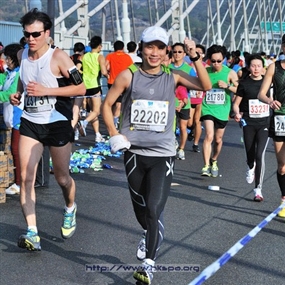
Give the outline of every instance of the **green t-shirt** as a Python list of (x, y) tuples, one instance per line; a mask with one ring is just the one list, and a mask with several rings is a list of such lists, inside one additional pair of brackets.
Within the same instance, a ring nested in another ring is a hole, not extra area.
[(99, 53), (89, 52), (83, 56), (82, 64), (83, 70), (83, 80), (86, 87), (86, 89), (90, 89), (99, 87), (101, 85), (100, 80), (101, 76), (100, 69), (100, 65), (98, 61)]
[[(172, 62), (169, 66), (170, 69), (173, 70), (180, 70), (188, 74), (189, 76), (190, 74), (190, 72), (192, 68), (190, 65), (185, 62), (183, 62), (179, 67), (175, 66)], [(190, 99), (189, 99), (190, 97), (188, 93), (188, 100), (187, 104), (181, 109), (190, 109), (191, 105), (190, 104)], [(179, 101), (176, 97), (175, 104), (175, 106), (178, 107), (179, 105)]]
[[(8, 72), (7, 72), (0, 74), (0, 102), (9, 102), (10, 96), (11, 94), (16, 93), (17, 89), (19, 76), (19, 72), (13, 73), (14, 71), (11, 72), (15, 75), (9, 77)], [(3, 87), (6, 81), (8, 82), (10, 79), (10, 83), (8, 83), (8, 88), (7, 88), (4, 90), (2, 90)], [(1, 87), (2, 85), (2, 89)]]
[(204, 98), (202, 103), (202, 107), (201, 116), (210, 115), (220, 120), (224, 121), (228, 121), (231, 104), (231, 95), (230, 97), (231, 92), (227, 89), (223, 89), (218, 87), (218, 81), (221, 80), (228, 83), (228, 76), (231, 70), (231, 69), (224, 65), (221, 70), (218, 72), (213, 71), (212, 67), (208, 67), (206, 68), (210, 78), (212, 85), (212, 89), (206, 92), (206, 96)]

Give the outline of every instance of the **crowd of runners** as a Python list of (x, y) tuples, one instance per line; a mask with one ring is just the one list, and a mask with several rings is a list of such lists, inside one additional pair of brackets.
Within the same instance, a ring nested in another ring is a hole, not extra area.
[[(33, 251), (41, 250), (40, 238), (37, 227), (35, 182), (37, 166), (45, 147), (49, 147), (55, 178), (62, 191), (65, 204), (61, 232), (63, 238), (70, 238), (76, 230), (76, 184), (69, 172), (69, 162), (72, 143), (87, 134), (86, 130), (88, 123), (92, 124), (96, 143), (104, 142), (106, 138), (99, 131), (99, 116), (102, 116), (110, 138), (109, 142), (112, 152), (124, 150), (124, 165), (135, 216), (142, 229), (136, 256), (143, 264), (134, 274), (134, 278), (143, 284), (151, 284), (153, 277), (153, 269), (164, 234), (163, 213), (169, 194), (176, 163), (185, 159), (186, 141), (193, 141), (192, 147), (193, 155), (201, 154), (201, 175), (213, 179), (219, 176), (218, 162), (228, 121), (233, 118), (243, 129), (243, 139), (246, 156), (245, 167), (245, 179), (249, 184), (254, 183), (253, 200), (259, 202), (263, 201), (262, 187), (265, 168), (265, 153), (269, 138), (273, 138), (277, 162), (277, 178), (281, 193), (281, 203), (285, 202), (285, 80), (285, 59), (266, 59), (262, 53), (245, 53), (241, 55), (240, 51), (228, 52), (226, 47), (218, 45), (206, 47), (186, 38), (183, 42), (170, 45), (168, 33), (162, 28), (155, 26), (149, 27), (143, 31), (139, 44), (128, 42), (126, 53), (124, 43), (120, 41), (114, 42), (114, 51), (106, 56), (102, 55), (102, 39), (98, 36), (91, 37), (88, 49), (81, 42), (74, 45), (74, 54), (70, 56), (49, 42), (52, 23), (48, 15), (34, 8), (19, 20), (23, 28), (25, 48), (18, 44), (7, 45), (0, 53), (7, 65), (0, 77), (2, 88), (0, 95), (1, 101), (10, 103), (12, 110), (11, 125), (14, 130), (14, 160), (17, 167), (17, 182), (20, 194), (20, 202), (27, 225), (27, 231), (18, 238), (18, 246)], [(102, 102), (101, 76), (107, 78), (108, 93)], [(285, 207), (277, 214), (285, 219)], [(282, 39), (282, 51), (285, 52), (285, 35)], [(201, 143), (202, 127), (205, 133)]]

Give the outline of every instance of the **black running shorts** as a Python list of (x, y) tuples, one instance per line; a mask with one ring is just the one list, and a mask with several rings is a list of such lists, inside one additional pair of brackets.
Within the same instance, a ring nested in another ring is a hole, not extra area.
[(181, 109), (180, 112), (177, 112), (176, 110), (176, 114), (177, 118), (184, 120), (188, 120), (190, 117), (190, 109)]
[(53, 123), (45, 124), (38, 124), (31, 122), (24, 118), (21, 118), (20, 133), (21, 135), (29, 137), (34, 139), (40, 142), (44, 145), (49, 146), (53, 146), (58, 147), (63, 146), (70, 142), (74, 142), (74, 131), (71, 125), (71, 121), (58, 121)]
[(97, 87), (95, 88), (87, 89), (86, 92), (86, 94), (84, 95), (88, 96), (92, 96), (97, 97), (94, 95), (99, 95), (99, 97), (101, 96), (102, 92), (101, 87)]
[(214, 122), (214, 128), (217, 129), (224, 129), (226, 126), (228, 122), (229, 121), (226, 121), (220, 120), (216, 118), (213, 116), (209, 115), (205, 115), (200, 118), (200, 121), (210, 120)]
[(285, 142), (285, 136), (276, 136), (275, 134), (274, 121), (274, 117), (273, 114), (270, 118), (270, 124), (269, 133), (269, 137), (273, 139), (274, 142)]

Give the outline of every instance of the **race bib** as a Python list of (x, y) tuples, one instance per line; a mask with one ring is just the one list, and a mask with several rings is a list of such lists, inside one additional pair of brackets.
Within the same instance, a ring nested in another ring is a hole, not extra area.
[(224, 90), (225, 89), (212, 89), (206, 92), (206, 99), (205, 99), (207, 104), (219, 104), (221, 105), (225, 103), (225, 98), (226, 94)]
[(40, 112), (44, 111), (48, 111), (52, 110), (52, 106), (49, 101), (49, 97), (47, 96), (43, 96), (39, 97), (31, 96), (26, 95), (25, 98), (25, 108), (24, 108), (27, 112), (32, 113)]
[(274, 123), (275, 135), (278, 136), (285, 136), (285, 115), (276, 115), (274, 118)]
[(144, 131), (152, 131), (161, 132), (165, 131), (165, 128), (168, 120), (169, 108), (169, 101), (162, 101), (140, 100), (134, 100), (131, 107), (131, 129), (139, 130)]
[(190, 94), (190, 98), (202, 98), (203, 92), (203, 91), (190, 90), (189, 92)]
[(249, 117), (252, 118), (261, 118), (268, 117), (270, 113), (269, 112), (269, 105), (262, 102), (257, 99), (252, 99), (250, 100), (249, 101)]

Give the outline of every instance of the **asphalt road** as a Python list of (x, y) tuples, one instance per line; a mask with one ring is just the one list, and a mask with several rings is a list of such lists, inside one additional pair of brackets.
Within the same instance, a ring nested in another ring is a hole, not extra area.
[[(123, 166), (122, 158), (106, 157), (106, 162), (114, 168), (96, 172), (91, 169), (86, 170), (84, 174), (72, 174), (77, 184), (77, 230), (73, 237), (67, 240), (61, 238), (60, 231), (64, 202), (59, 188), (51, 175), (50, 188), (37, 189), (37, 217), (42, 252), (29, 252), (17, 247), (17, 237), (25, 231), (26, 227), (21, 211), (18, 196), (9, 196), (5, 204), (0, 204), (0, 281), (1, 285), (8, 284), (51, 285), (64, 284), (113, 284), (120, 285), (135, 284), (131, 271), (119, 265), (139, 265), (136, 256), (136, 248), (142, 232), (134, 217)], [(191, 143), (187, 142), (185, 161), (176, 161), (175, 172), (172, 189), (165, 210), (165, 238), (156, 264), (165, 265), (170, 272), (155, 272), (152, 284), (157, 285), (177, 284), (182, 285), (188, 284), (194, 279), (209, 265), (216, 260), (280, 205), (280, 193), (276, 178), (276, 161), (271, 140), (266, 155), (266, 168), (263, 193), (264, 201), (260, 203), (253, 202), (253, 186), (246, 183), (245, 178), (246, 167), (244, 150), (241, 141), (241, 130), (235, 122), (230, 121), (225, 134), (223, 150), (218, 161), (221, 177), (213, 178), (201, 177), (200, 172), (203, 165), (201, 153), (193, 153)], [(216, 285), (285, 284), (284, 248), (285, 226), (284, 220), (276, 217), (219, 270), (203, 284)], [(88, 128), (88, 136), (79, 141), (80, 145), (73, 148), (87, 148), (94, 145), (94, 134)], [(221, 186), (219, 191), (208, 191), (208, 185)], [(186, 270), (173, 272), (173, 267), (180, 267)], [(111, 266), (113, 271), (105, 272), (97, 272), (106, 270), (107, 266)], [(190, 272), (192, 265), (198, 265)]]

